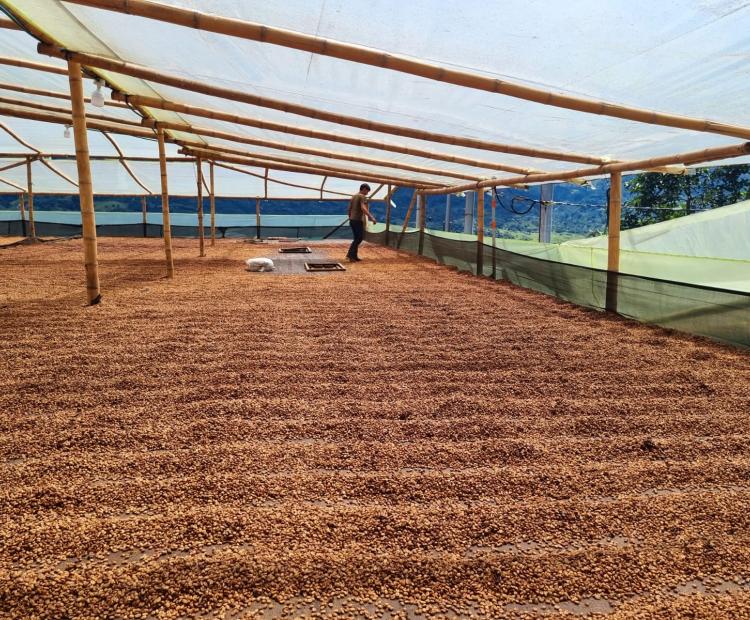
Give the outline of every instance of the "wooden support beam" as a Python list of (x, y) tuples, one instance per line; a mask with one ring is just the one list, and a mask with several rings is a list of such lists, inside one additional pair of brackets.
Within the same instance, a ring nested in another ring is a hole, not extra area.
[(324, 176), (320, 186), (320, 200), (323, 200), (323, 196), (324, 188), (326, 182), (328, 178), (328, 176)]
[(210, 232), (211, 246), (214, 247), (216, 239), (215, 214), (215, 180), (214, 161), (209, 161), (210, 183), (209, 191), (210, 199)]
[(397, 177), (385, 177), (378, 175), (362, 173), (361, 171), (346, 171), (340, 168), (328, 167), (323, 168), (311, 165), (305, 166), (286, 164), (264, 159), (239, 157), (227, 155), (210, 150), (191, 147), (180, 149), (180, 153), (198, 157), (203, 157), (233, 163), (298, 173), (309, 174), (361, 181), (370, 181), (378, 183), (398, 183), (411, 184), (421, 187), (435, 187), (435, 184), (409, 178)]
[(147, 222), (147, 198), (144, 194), (141, 198), (142, 220), (142, 224), (143, 236), (145, 239), (148, 235)]
[(496, 194), (493, 187), (491, 202), (491, 220), (492, 242), (492, 268), (491, 277), (495, 280), (497, 275), (496, 264), (496, 232), (497, 228), (496, 217), (496, 207), (497, 201)]
[(265, 166), (264, 185), (264, 195), (265, 199), (268, 199), (268, 184), (269, 168)]
[(199, 245), (199, 257), (205, 257), (205, 251), (203, 217), (203, 185), (202, 160), (200, 156), (196, 156), (197, 201), (198, 231)]
[(87, 299), (90, 306), (99, 303), (101, 299), (98, 271), (97, 242), (92, 180), (90, 166), (81, 70), (80, 65), (73, 61), (68, 61), (68, 73), (71, 93), (72, 117), (76, 155), (82, 224), (82, 233), (84, 249), (84, 260), (86, 276)]
[(747, 155), (750, 151), (750, 141), (728, 146), (708, 148), (702, 150), (640, 160), (621, 162), (603, 165), (595, 167), (541, 174), (534, 174), (523, 177), (512, 177), (504, 179), (491, 179), (477, 183), (434, 189), (428, 189), (424, 190), (426, 194), (441, 194), (474, 191), (487, 187), (502, 186), (509, 186), (528, 183), (542, 183), (567, 180), (597, 176), (608, 173), (633, 171), (649, 169), (671, 164), (682, 163), (686, 165), (732, 158)]
[[(422, 149), (399, 143), (386, 142), (269, 121), (256, 118), (231, 114), (217, 110), (168, 101), (152, 97), (129, 95), (113, 92), (112, 97), (119, 102), (128, 102), (140, 106), (161, 109), (273, 131), (362, 147), (388, 151), (482, 168), (518, 174), (528, 174), (542, 171), (537, 169), (511, 165), (489, 160), (458, 156), (453, 154)], [(410, 165), (406, 163), (306, 147), (298, 145), (254, 138), (252, 144), (302, 153), (398, 168), (414, 171), (466, 179), (476, 179), (477, 175), (464, 174), (453, 171)], [(199, 133), (194, 129), (189, 129), (194, 133)]]
[(9, 19), (0, 18), (0, 28), (4, 29), (17, 30), (21, 30), (20, 26), (15, 22)]
[(12, 66), (61, 75), (68, 76), (67, 71), (64, 67), (17, 58), (4, 56), (0, 56), (0, 65)]
[(363, 46), (347, 43), (233, 18), (229, 18), (154, 2), (150, 0), (69, 0), (74, 3), (148, 18), (196, 29), (294, 49), (417, 76), (436, 81), (508, 96), (547, 105), (593, 114), (609, 116), (639, 122), (721, 134), (750, 139), (750, 128), (731, 125), (709, 120), (659, 112), (583, 97), (564, 94), (540, 88), (491, 77), (487, 75), (428, 62)]
[(27, 158), (26, 162), (27, 180), (28, 211), (29, 217), (29, 236), (32, 240), (36, 240), (34, 213), (34, 195), (33, 188), (32, 165), (33, 158)]
[(165, 153), (165, 146), (164, 131), (161, 129), (157, 129), (157, 135), (160, 169), (162, 208), (163, 234), (167, 275), (170, 279), (174, 277), (174, 268), (171, 237), (171, 232), (167, 165)]
[[(3, 104), (41, 110), (49, 112), (53, 112), (70, 115), (72, 110), (64, 107), (10, 97), (4, 97), (0, 96), (0, 103)], [(126, 119), (95, 113), (88, 113), (87, 118), (119, 123), (125, 125), (129, 125), (135, 127), (143, 127), (141, 120)]]
[(386, 199), (385, 212), (385, 245), (388, 246), (390, 234), (391, 212), (392, 205), (391, 204), (391, 199), (397, 188), (389, 185)]
[(401, 244), (407, 228), (410, 217), (417, 198), (418, 191), (415, 189), (406, 212), (404, 220), (400, 234), (396, 245), (396, 249), (400, 248)]
[(423, 255), (424, 247), (424, 241), (426, 221), (426, 195), (419, 193), (418, 199), (420, 202), (419, 217), (418, 228), (419, 226), (418, 248), (417, 255)]
[(434, 142), (513, 154), (529, 157), (593, 164), (605, 162), (605, 158), (586, 154), (554, 151), (501, 143), (489, 142), (481, 140), (432, 132), (333, 113), (301, 105), (264, 97), (245, 91), (235, 90), (210, 84), (206, 81), (194, 80), (172, 75), (143, 66), (98, 55), (63, 49), (53, 45), (41, 43), (37, 46), (39, 53), (63, 59), (69, 58), (86, 65), (178, 88), (261, 107), (279, 110), (288, 113), (377, 132)]
[[(0, 82), (0, 90), (8, 90), (21, 93), (42, 96), (70, 101), (70, 95), (67, 93), (45, 89), (34, 88), (26, 86), (4, 82)], [(106, 106), (124, 109), (130, 109), (129, 105), (120, 101), (105, 99), (104, 104)], [(90, 103), (90, 98), (86, 97), (84, 99), (85, 103)]]
[[(292, 187), (312, 190), (318, 193), (319, 189), (317, 187), (309, 186), (283, 181), (266, 176), (262, 174), (255, 173), (245, 169), (212, 160), (217, 167), (223, 168), (268, 181), (269, 182), (281, 185)], [(325, 190), (326, 193), (341, 196), (350, 196), (347, 194), (330, 190)], [(272, 199), (280, 200), (283, 198), (273, 198)]]
[(142, 182), (129, 165), (122, 150), (116, 140), (105, 131), (101, 132), (104, 136), (114, 147), (118, 155), (118, 160), (119, 162), (129, 175), (139, 186), (150, 194), (154, 193)]
[(476, 272), (478, 276), (483, 276), (484, 242), (484, 230), (485, 226), (484, 205), (484, 191), (479, 191), (477, 194), (477, 256), (476, 264), (477, 263)]
[(609, 311), (617, 312), (618, 278), (620, 267), (620, 239), (622, 196), (622, 172), (612, 172), (610, 179), (610, 187), (608, 211), (608, 243), (607, 284), (605, 308)]
[(27, 227), (25, 215), (24, 200), (24, 193), (22, 192), (18, 194), (19, 206), (19, 211), (22, 230), (22, 236), (25, 237), (27, 236)]
[(260, 197), (256, 197), (256, 237), (259, 241), (261, 238), (261, 201)]

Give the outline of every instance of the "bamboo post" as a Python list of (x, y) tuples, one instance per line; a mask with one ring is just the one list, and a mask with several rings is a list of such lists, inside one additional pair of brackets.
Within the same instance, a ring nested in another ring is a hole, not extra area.
[(265, 168), (264, 181), (264, 198), (268, 200), (268, 186), (269, 168), (267, 167)]
[(405, 216), (402, 228), (396, 246), (397, 249), (400, 248), (406, 229), (408, 225), (412, 210), (416, 201), (417, 197), (417, 190), (415, 189), (408, 207)]
[(199, 249), (199, 257), (205, 257), (205, 246), (203, 216), (203, 189), (202, 162), (201, 157), (196, 157), (197, 191), (197, 209), (198, 227)]
[(620, 172), (612, 172), (610, 179), (610, 196), (608, 208), (608, 254), (606, 300), (605, 309), (617, 313), (618, 278), (620, 266), (620, 236), (622, 192), (622, 176)]
[(491, 202), (491, 219), (492, 241), (492, 278), (496, 279), (496, 206), (497, 201), (494, 187)]
[(419, 216), (419, 220), (418, 224), (419, 228), (418, 245), (418, 254), (423, 255), (426, 218), (426, 196), (420, 193), (418, 199), (420, 203)]
[(480, 276), (483, 275), (484, 242), (484, 191), (480, 190), (477, 194), (477, 269), (476, 273)]
[(324, 197), (323, 193), (325, 184), (328, 178), (328, 176), (324, 176), (320, 187), (320, 200), (322, 201)]
[(159, 128), (157, 134), (160, 168), (162, 205), (163, 234), (167, 272), (167, 278), (174, 278), (174, 268), (171, 237), (171, 232), (168, 183), (166, 159), (165, 152), (164, 133), (163, 129)]
[(71, 95), (73, 125), (79, 188), (86, 278), (87, 298), (90, 305), (99, 304), (101, 297), (98, 270), (96, 226), (87, 134), (81, 68), (79, 64), (68, 60), (68, 72)]
[(444, 226), (444, 232), (448, 232), (450, 228), (451, 201), (451, 194), (447, 194), (446, 199), (445, 217)]
[(148, 236), (147, 231), (147, 199), (145, 195), (141, 196), (142, 217), (142, 221), (143, 237), (145, 238)]
[(388, 190), (386, 199), (385, 212), (385, 244), (387, 247), (389, 243), (390, 231), (391, 207), (391, 199), (393, 191), (395, 191), (395, 187), (393, 190), (391, 185), (388, 185)]
[(28, 157), (26, 162), (27, 174), (27, 186), (28, 204), (29, 226), (29, 235), (32, 241), (36, 240), (35, 224), (34, 217), (34, 195), (33, 190), (32, 167), (32, 159)]
[(256, 237), (259, 241), (261, 238), (261, 201), (260, 197), (256, 197)]
[(25, 237), (27, 236), (27, 231), (25, 215), (24, 200), (24, 194), (22, 191), (19, 195), (19, 209), (21, 222), (21, 226), (22, 236)]
[(216, 238), (215, 221), (215, 182), (214, 161), (209, 161), (210, 179), (210, 226), (211, 246), (214, 247)]

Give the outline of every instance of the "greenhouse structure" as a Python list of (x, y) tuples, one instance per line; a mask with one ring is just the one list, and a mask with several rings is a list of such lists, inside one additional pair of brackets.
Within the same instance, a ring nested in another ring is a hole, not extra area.
[[(0, 616), (12, 618), (479, 617), (750, 617), (749, 475), (747, 419), (750, 403), (750, 200), (624, 230), (625, 174), (691, 175), (704, 168), (750, 163), (747, 63), (750, 4), (728, 0), (655, 2), (615, 0), (457, 2), (373, 0), (0, 0), (0, 270), (0, 329), (4, 337), (0, 437), (4, 498), (0, 500)], [(605, 234), (552, 242), (553, 184), (607, 185)], [(499, 193), (510, 189), (532, 195), (540, 216), (534, 240), (498, 236)], [(380, 221), (365, 222), (364, 261), (344, 261), (351, 233), (349, 203), (363, 183)], [(248, 274), (244, 260), (271, 257), (275, 271)], [(457, 212), (466, 213), (463, 232), (447, 226)], [(241, 205), (229, 214), (216, 205)]]

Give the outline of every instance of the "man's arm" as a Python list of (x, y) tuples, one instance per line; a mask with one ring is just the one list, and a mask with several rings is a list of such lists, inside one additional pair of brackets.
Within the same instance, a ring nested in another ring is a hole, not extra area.
[(363, 197), (361, 205), (363, 211), (373, 224), (377, 223), (376, 222), (376, 219), (373, 217), (369, 211), (368, 207), (369, 201), (365, 198)]

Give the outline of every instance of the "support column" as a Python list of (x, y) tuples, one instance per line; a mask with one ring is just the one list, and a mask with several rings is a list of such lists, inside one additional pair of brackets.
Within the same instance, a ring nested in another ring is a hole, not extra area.
[(141, 196), (142, 218), (142, 225), (143, 237), (145, 238), (148, 236), (147, 231), (147, 197), (145, 196)]
[(20, 192), (19, 197), (19, 209), (21, 222), (21, 226), (22, 236), (25, 237), (27, 236), (27, 230), (25, 214), (24, 201), (24, 194)]
[(209, 161), (210, 179), (210, 230), (211, 246), (214, 247), (216, 238), (215, 221), (215, 180), (214, 161)]
[(157, 132), (160, 166), (161, 184), (162, 206), (163, 234), (167, 272), (167, 278), (174, 278), (174, 269), (171, 238), (171, 230), (167, 171), (164, 138), (164, 130), (157, 126)]
[(618, 279), (620, 266), (620, 236), (622, 192), (622, 172), (612, 172), (610, 179), (610, 195), (608, 210), (608, 255), (606, 301), (605, 309), (609, 311), (617, 312)]
[(197, 182), (197, 209), (198, 227), (199, 249), (199, 257), (205, 257), (205, 247), (203, 215), (203, 190), (202, 161), (200, 157), (196, 158)]
[(391, 199), (394, 189), (392, 189), (391, 185), (388, 185), (388, 189), (386, 197), (385, 212), (385, 245), (388, 246), (390, 234), (391, 206)]
[[(90, 166), (82, 78), (80, 64), (68, 60), (68, 73), (71, 97), (72, 117), (78, 176), (84, 252), (84, 261), (86, 277), (87, 299), (90, 305), (99, 303), (101, 298), (98, 269), (96, 226), (94, 207), (93, 190)], [(30, 191), (29, 198), (33, 199)]]
[(261, 238), (261, 201), (260, 197), (256, 197), (256, 237), (259, 241)]
[(467, 191), (465, 195), (464, 223), (463, 228), (463, 232), (470, 235), (473, 231), (473, 208), (474, 198), (475, 192), (471, 191)]
[(496, 188), (492, 188), (491, 211), (491, 220), (492, 242), (492, 270), (491, 275), (493, 279), (496, 279), (496, 205), (497, 201), (496, 196)]
[(484, 237), (484, 190), (480, 189), (477, 194), (477, 271), (477, 275), (483, 275)]
[(552, 213), (553, 209), (554, 183), (540, 185), (540, 208), (539, 231), (539, 241), (543, 243), (551, 243)]
[[(36, 239), (34, 216), (34, 199), (32, 173), (32, 159), (28, 157), (26, 162), (27, 174), (27, 185), (28, 203), (29, 225), (29, 236), (33, 242)], [(88, 158), (88, 151), (87, 153), (87, 160)]]
[(423, 194), (419, 194), (418, 201), (419, 201), (418, 220), (419, 231), (418, 242), (418, 254), (422, 256), (424, 247), (424, 241), (426, 218), (426, 196)]
[(451, 200), (451, 194), (447, 194), (446, 199), (445, 219), (444, 224), (444, 231), (448, 232), (450, 228), (450, 222)]

